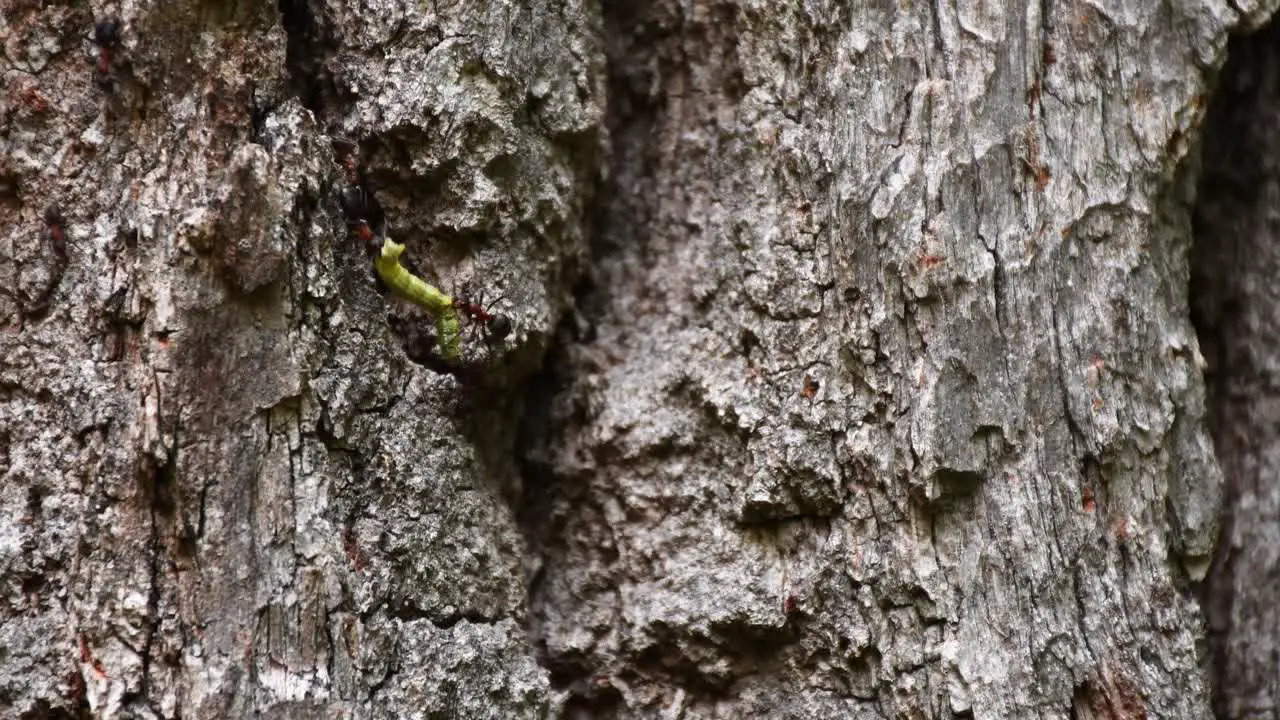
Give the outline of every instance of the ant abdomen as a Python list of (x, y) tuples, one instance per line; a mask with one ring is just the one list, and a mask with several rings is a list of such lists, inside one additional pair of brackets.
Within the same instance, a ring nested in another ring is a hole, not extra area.
[(512, 329), (512, 323), (509, 317), (503, 314), (495, 314), (487, 322), (488, 335), (487, 339), (490, 344), (496, 344), (502, 342), (510, 333)]

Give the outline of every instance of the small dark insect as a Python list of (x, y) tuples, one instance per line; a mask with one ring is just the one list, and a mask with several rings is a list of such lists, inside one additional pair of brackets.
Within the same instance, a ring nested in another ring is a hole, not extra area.
[(64, 243), (65, 222), (65, 218), (58, 203), (51, 203), (45, 210), (43, 214), (43, 219), (49, 229), (51, 238), (57, 243)]
[(367, 558), (359, 546), (359, 542), (353, 527), (349, 525), (343, 531), (342, 538), (345, 552), (351, 564), (357, 572), (362, 572), (367, 566)]
[(381, 248), (381, 241), (376, 232), (371, 227), (367, 217), (371, 209), (368, 196), (362, 188), (353, 185), (344, 189), (339, 198), (342, 209), (348, 225), (352, 232), (364, 245), (368, 251), (377, 253)]
[(359, 162), (359, 158), (354, 149), (342, 159), (342, 163), (347, 180), (352, 184), (356, 184), (360, 181)]
[(48, 229), (49, 240), (57, 257), (61, 264), (65, 265), (67, 259), (66, 246), (66, 221), (59, 205), (55, 202), (47, 206), (43, 214), (43, 219)]
[(252, 143), (261, 144), (266, 128), (267, 119), (280, 102), (269, 95), (259, 94), (256, 84), (251, 83), (249, 90), (249, 109)]
[(801, 393), (803, 396), (811, 401), (815, 398), (820, 388), (819, 382), (806, 372), (803, 379), (803, 385)]
[[(496, 344), (502, 342), (511, 331), (512, 325), (510, 318), (502, 314), (492, 314), (483, 307), (484, 303), (483, 294), (474, 302), (468, 300), (464, 295), (460, 295), (455, 291), (452, 302), (454, 307), (463, 317), (472, 329), (479, 329), (487, 344)], [(503, 298), (499, 297), (494, 300), (495, 303)]]
[(111, 83), (111, 71), (113, 52), (119, 41), (121, 25), (119, 19), (113, 17), (102, 20), (95, 24), (92, 40), (99, 47), (99, 55), (96, 66), (96, 75), (98, 83), (103, 86), (109, 88)]
[(105, 74), (110, 71), (112, 52), (118, 43), (120, 35), (120, 21), (116, 18), (108, 18), (97, 23), (94, 28), (93, 41), (99, 48), (99, 56), (97, 67), (99, 73)]

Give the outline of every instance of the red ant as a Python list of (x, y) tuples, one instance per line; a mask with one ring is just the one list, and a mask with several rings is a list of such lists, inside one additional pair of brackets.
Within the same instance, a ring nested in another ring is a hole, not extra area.
[(66, 251), (65, 234), (66, 220), (57, 202), (50, 204), (43, 213), (43, 219), (48, 229), (48, 236), (57, 255), (64, 263), (66, 259)]
[(382, 243), (379, 235), (372, 229), (366, 216), (370, 211), (369, 200), (362, 188), (352, 185), (343, 190), (340, 197), (340, 202), (349, 227), (370, 252), (380, 252)]
[(79, 633), (79, 652), (81, 662), (91, 664), (97, 674), (102, 678), (106, 678), (107, 674), (103, 663), (98, 659), (94, 657), (85, 634)]
[[(453, 301), (453, 306), (464, 318), (473, 332), (477, 327), (488, 345), (502, 342), (512, 329), (512, 324), (510, 318), (502, 314), (492, 314), (483, 307), (483, 294), (474, 302), (467, 300), (465, 294), (460, 295), (455, 291)], [(499, 297), (494, 300), (495, 303), (503, 298)]]
[(110, 74), (112, 62), (112, 54), (120, 38), (120, 21), (114, 17), (100, 21), (95, 24), (92, 41), (99, 47), (99, 55), (96, 67), (98, 84), (109, 87), (111, 79)]
[(367, 221), (363, 219), (359, 219), (351, 223), (352, 230), (355, 235), (364, 245), (369, 252), (374, 253), (380, 251), (381, 245), (378, 235), (371, 229)]
[(43, 219), (49, 229), (49, 234), (52, 241), (57, 245), (61, 246), (65, 244), (65, 218), (61, 211), (60, 206), (56, 203), (52, 203), (45, 210), (43, 214)]
[[(385, 217), (382, 226), (383, 233), (375, 232), (367, 218), (381, 212), (375, 201), (359, 186), (354, 184), (347, 187), (341, 192), (339, 200), (343, 213), (352, 232), (365, 246), (370, 253), (381, 252), (382, 237), (385, 233)], [(512, 327), (510, 318), (502, 314), (492, 314), (484, 308), (483, 294), (474, 302), (457, 293), (455, 289), (452, 305), (465, 320), (474, 333), (477, 329), (488, 344), (500, 343), (510, 334)]]
[(357, 237), (371, 250), (379, 250), (378, 236), (374, 232), (369, 226), (367, 221), (361, 221), (356, 228)]

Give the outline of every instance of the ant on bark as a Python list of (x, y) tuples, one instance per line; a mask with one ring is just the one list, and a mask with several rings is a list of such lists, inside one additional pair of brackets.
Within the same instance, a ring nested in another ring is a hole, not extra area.
[[(342, 191), (339, 199), (349, 227), (370, 253), (376, 255), (382, 255), (385, 236), (385, 217), (380, 225), (383, 231), (379, 233), (373, 230), (368, 218), (383, 213), (374, 200), (358, 185), (350, 185)], [(512, 321), (505, 315), (492, 313), (485, 309), (483, 293), (474, 301), (468, 299), (465, 287), (462, 295), (455, 290), (453, 298), (447, 298), (436, 290), (438, 297), (456, 312), (474, 333), (478, 330), (487, 345), (499, 344), (511, 333)], [(383, 277), (384, 283), (389, 281)]]
[(49, 238), (59, 256), (65, 256), (65, 233), (66, 221), (58, 203), (52, 203), (44, 209), (43, 219), (48, 229)]
[[(502, 314), (492, 314), (483, 307), (484, 303), (483, 293), (473, 302), (466, 299), (466, 288), (464, 284), (464, 291), (461, 295), (455, 290), (454, 297), (452, 301), (453, 306), (464, 318), (474, 333), (477, 328), (487, 344), (494, 344), (502, 342), (511, 331), (512, 325), (510, 318)], [(504, 298), (500, 296), (493, 300), (490, 306)]]
[(368, 219), (374, 213), (382, 214), (380, 208), (374, 207), (364, 190), (358, 186), (352, 185), (343, 190), (340, 196), (340, 203), (348, 224), (354, 234), (363, 244), (370, 253), (378, 253), (381, 249), (381, 237), (372, 228)]
[(111, 74), (113, 52), (119, 41), (121, 26), (119, 19), (112, 17), (95, 23), (92, 40), (99, 47), (99, 55), (96, 66), (96, 81), (104, 89), (109, 91), (112, 87), (113, 81)]

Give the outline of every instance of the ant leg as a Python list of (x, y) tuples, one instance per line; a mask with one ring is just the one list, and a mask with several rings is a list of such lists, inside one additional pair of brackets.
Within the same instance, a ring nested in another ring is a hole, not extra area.
[(492, 312), (497, 304), (505, 299), (505, 295), (497, 295), (485, 309), (487, 319), (482, 325), (482, 333), (485, 343), (491, 346), (502, 341), (510, 331), (510, 320), (503, 314)]

